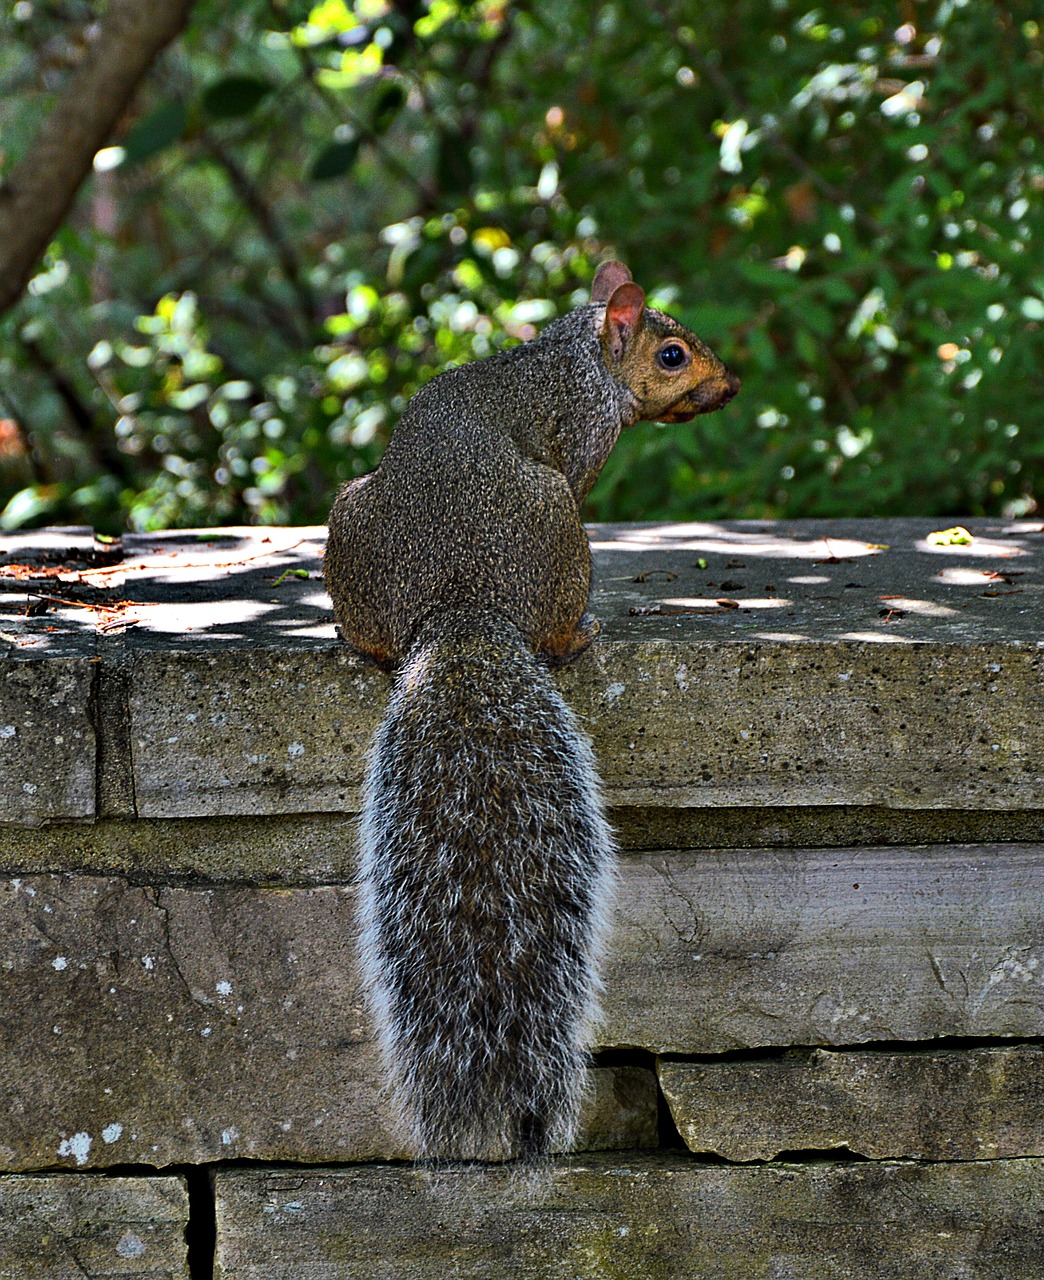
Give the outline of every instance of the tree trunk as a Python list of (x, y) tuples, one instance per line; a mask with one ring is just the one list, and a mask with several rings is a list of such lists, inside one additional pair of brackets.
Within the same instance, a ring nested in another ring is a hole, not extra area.
[(0, 188), (0, 314), (18, 300), (44, 250), (67, 214), (96, 154), (108, 139), (136, 89), (159, 53), (179, 34), (187, 20), (194, 0), (111, 0), (96, 37), (83, 63), (74, 71), (28, 149)]

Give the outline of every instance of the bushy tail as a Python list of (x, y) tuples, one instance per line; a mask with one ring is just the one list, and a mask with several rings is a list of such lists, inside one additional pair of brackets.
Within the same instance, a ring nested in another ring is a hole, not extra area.
[(586, 1036), (596, 1012), (597, 965), (612, 874), (613, 840), (603, 814), (591, 745), (546, 672), (528, 651), (517, 628), (499, 615), (477, 609), (442, 615), (426, 628), (397, 675), (388, 711), (371, 748), (362, 826), (362, 947), (364, 970), (397, 1108), (416, 1157), (440, 1160), (491, 1159), (537, 1155), (570, 1142), (583, 1089)]

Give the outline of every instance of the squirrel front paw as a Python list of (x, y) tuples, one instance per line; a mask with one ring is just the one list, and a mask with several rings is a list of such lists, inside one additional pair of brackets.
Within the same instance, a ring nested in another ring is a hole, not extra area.
[(563, 646), (554, 645), (547, 648), (540, 655), (550, 667), (560, 667), (568, 664), (589, 648), (591, 644), (603, 628), (600, 620), (586, 610), (574, 630)]

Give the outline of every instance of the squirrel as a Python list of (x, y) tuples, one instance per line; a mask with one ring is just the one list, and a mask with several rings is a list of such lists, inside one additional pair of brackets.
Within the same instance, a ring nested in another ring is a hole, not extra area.
[(586, 650), (600, 626), (587, 612), (592, 560), (580, 510), (622, 428), (642, 419), (678, 424), (727, 404), (740, 382), (693, 332), (652, 307), (624, 264), (608, 261), (597, 270), (589, 300), (522, 345), (442, 372), (413, 395), (376, 470), (343, 486), (331, 510), (324, 572), (342, 639), (395, 676), (388, 707), (369, 754), (360, 832), (360, 955), (367, 993), (404, 1138), (415, 1158), (442, 1162), (540, 1157), (571, 1144), (583, 1093), (588, 1037), (597, 1014), (598, 968), (616, 856), (591, 744), (548, 673)]

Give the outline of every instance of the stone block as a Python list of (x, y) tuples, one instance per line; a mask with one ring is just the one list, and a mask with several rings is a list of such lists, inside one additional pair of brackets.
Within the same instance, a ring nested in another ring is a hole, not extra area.
[(1010, 1279), (1044, 1274), (1044, 1161), (1030, 1160), (943, 1164), (914, 1163), (739, 1167), (703, 1166), (682, 1157), (638, 1156), (625, 1159), (573, 1157), (527, 1179), (509, 1170), (428, 1173), (407, 1167), (363, 1167), (339, 1172), (220, 1170), (216, 1179), (218, 1233), (217, 1280), (298, 1280), (308, 1274), (327, 1280), (429, 1280), (436, 1275), (461, 1280), (608, 1280), (833, 1280), (848, 1275), (880, 1280)]
[(791, 1053), (772, 1061), (660, 1062), (659, 1079), (680, 1133), (691, 1151), (715, 1153), (731, 1161), (771, 1160), (786, 1152), (843, 1148), (872, 1159), (971, 1160), (1044, 1156), (1044, 1049), (1039, 1044), (954, 1050), (866, 1051)]
[(590, 727), (608, 795), (616, 805), (731, 806), (879, 805), (896, 808), (1011, 809), (1039, 807), (1044, 790), (1044, 647), (1028, 642), (981, 645), (872, 643), (868, 641), (747, 640), (730, 635), (727, 643), (682, 632), (675, 641), (624, 642), (607, 639), (560, 676), (564, 692)]
[(7, 824), (31, 826), (54, 822), (89, 819), (95, 814), (95, 781), (96, 747), (91, 711), (94, 670), (88, 650), (33, 661), (10, 650), (0, 661), (0, 849), (4, 846), (3, 827)]
[[(0, 1121), (0, 1169), (23, 1170), (52, 1167), (88, 1168), (131, 1163), (159, 1165), (236, 1158), (338, 1162), (401, 1158), (404, 1152), (389, 1130), (383, 1075), (364, 1008), (353, 953), (353, 891), (343, 886), (292, 890), (143, 888), (121, 878), (70, 876), (16, 878), (0, 883), (0, 960), (5, 992), (4, 1036), (0, 1044), (0, 1075), (8, 1087)], [(645, 1068), (595, 1068), (579, 1143), (596, 1148), (641, 1147), (656, 1142), (657, 1102), (654, 1074)]]
[(358, 787), (385, 677), (342, 647), (286, 652), (221, 647), (209, 652), (161, 651), (137, 654), (131, 672), (130, 721), (137, 814), (144, 818), (352, 811), (358, 808)]
[(855, 1044), (886, 1040), (925, 1040), (945, 1036), (1044, 1036), (1044, 850), (1039, 844), (849, 849), (758, 849), (627, 855), (606, 967), (606, 1021), (599, 1035), (606, 1046), (637, 1045), (663, 1053), (688, 1054), (770, 1046)]
[(189, 1280), (185, 1238), (188, 1215), (188, 1199), (184, 1180), (178, 1177), (132, 1178), (60, 1174), (43, 1176), (0, 1176), (0, 1280), (137, 1280)]
[[(855, 805), (921, 809), (1011, 810), (1039, 808), (1044, 781), (1044, 649), (1026, 642), (988, 645), (882, 645), (858, 641), (813, 644), (782, 639), (714, 644), (687, 634), (674, 641), (625, 642), (608, 639), (558, 676), (564, 691), (591, 730), (610, 803), (629, 806), (740, 807)], [(339, 646), (286, 651), (230, 649), (146, 651), (135, 656), (130, 697), (134, 785), (139, 815), (149, 817), (336, 811), (357, 808), (366, 749), (387, 697), (387, 678)]]
[(0, 1169), (89, 1168), (128, 1163), (168, 1164), (232, 1158), (329, 1160), (383, 1158), (397, 1153), (383, 1120), (382, 1082), (355, 972), (351, 926), (351, 890), (343, 887), (282, 892), (245, 889), (195, 890), (137, 886), (119, 878), (56, 876), (0, 881), (0, 945), (6, 1003), (0, 1069), (8, 1097), (0, 1119)]

